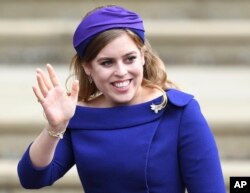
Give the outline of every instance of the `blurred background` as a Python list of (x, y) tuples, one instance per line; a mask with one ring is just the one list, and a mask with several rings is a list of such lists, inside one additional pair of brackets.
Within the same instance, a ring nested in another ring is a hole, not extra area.
[(42, 110), (33, 94), (31, 86), (36, 83), (35, 76), (35, 68), (44, 68), (46, 63), (51, 63), (55, 68), (63, 84), (69, 73), (69, 64), (74, 53), (72, 46), (72, 36), (76, 27), (86, 12), (100, 5), (113, 4), (120, 5), (137, 12), (143, 17), (146, 30), (146, 35), (153, 47), (159, 54), (166, 64), (169, 78), (176, 83), (182, 90), (192, 93), (199, 101), (203, 112), (213, 130), (220, 153), (225, 181), (228, 188), (230, 176), (250, 176), (250, 27), (250, 0), (244, 0), (122, 0), (118, 1), (98, 0), (67, 0), (0, 0), (0, 93), (1, 97), (0, 104), (0, 193), (44, 192), (63, 193), (72, 192), (77, 193), (83, 192), (78, 177), (74, 168), (61, 180), (52, 187), (39, 190), (24, 190), (20, 187), (16, 171), (17, 162), (26, 148), (42, 129), (45, 123)]

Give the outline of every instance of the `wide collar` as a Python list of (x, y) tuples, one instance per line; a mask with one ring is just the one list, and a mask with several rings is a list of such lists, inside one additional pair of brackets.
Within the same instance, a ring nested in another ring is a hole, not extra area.
[(68, 126), (69, 129), (100, 130), (108, 130), (117, 129), (130, 128), (134, 127), (138, 125), (145, 124), (155, 121), (160, 118), (169, 105), (174, 105), (180, 107), (185, 106), (193, 97), (192, 95), (173, 89), (171, 89), (166, 91), (168, 99), (168, 105), (163, 109), (157, 113), (151, 110), (150, 105), (155, 104), (159, 104), (163, 97), (159, 97), (150, 101), (144, 103), (133, 105), (112, 107), (108, 108), (98, 108), (77, 106), (76, 109), (75, 114), (71, 120)]

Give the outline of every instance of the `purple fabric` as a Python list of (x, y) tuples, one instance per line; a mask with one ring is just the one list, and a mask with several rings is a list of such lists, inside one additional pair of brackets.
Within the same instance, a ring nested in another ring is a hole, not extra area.
[(78, 26), (74, 34), (73, 41), (74, 48), (75, 48), (78, 54), (82, 56), (84, 51), (84, 50), (89, 42), (93, 37), (94, 36), (106, 30), (117, 28), (123, 28), (121, 29), (127, 28), (133, 31), (144, 41), (144, 31), (143, 22), (139, 15), (133, 12), (118, 6), (109, 6), (111, 7), (106, 7), (99, 9), (92, 13), (83, 20), (82, 21)]

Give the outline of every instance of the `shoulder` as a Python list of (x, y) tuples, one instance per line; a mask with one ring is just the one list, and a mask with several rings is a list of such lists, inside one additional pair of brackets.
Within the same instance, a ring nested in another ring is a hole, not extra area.
[[(206, 125), (207, 127), (206, 122), (201, 110), (199, 103), (194, 97), (193, 95), (188, 93), (173, 89), (171, 89), (166, 91), (168, 98), (168, 103), (174, 107), (178, 107), (179, 110), (177, 111), (182, 113), (182, 120), (183, 124), (186, 124), (188, 122), (194, 122), (198, 123), (199, 122)], [(181, 108), (181, 111), (178, 111), (180, 110)]]
[(180, 107), (186, 106), (188, 104), (194, 99), (194, 96), (193, 95), (179, 90), (173, 89), (168, 89), (170, 90), (166, 90), (167, 95), (168, 99), (169, 100), (167, 101), (173, 105)]

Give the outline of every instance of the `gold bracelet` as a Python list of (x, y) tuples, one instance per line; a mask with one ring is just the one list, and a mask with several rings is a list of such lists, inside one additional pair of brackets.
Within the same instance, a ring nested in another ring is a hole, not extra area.
[(57, 132), (50, 130), (47, 129), (48, 133), (50, 136), (58, 138), (63, 139), (63, 136), (66, 130), (64, 130), (61, 132)]

